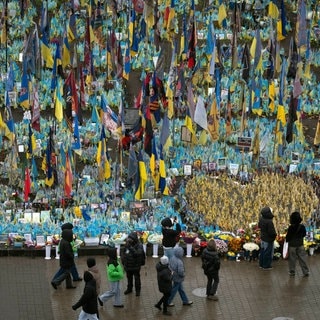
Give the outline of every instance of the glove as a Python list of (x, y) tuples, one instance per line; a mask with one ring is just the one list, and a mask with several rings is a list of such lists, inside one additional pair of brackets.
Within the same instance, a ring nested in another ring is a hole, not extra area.
[(77, 308), (74, 304), (72, 307), (73, 310), (76, 310)]

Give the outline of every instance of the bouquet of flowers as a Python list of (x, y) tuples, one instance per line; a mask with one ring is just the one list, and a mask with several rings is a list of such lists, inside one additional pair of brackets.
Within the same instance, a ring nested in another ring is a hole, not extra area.
[(142, 244), (147, 244), (148, 242), (149, 235), (149, 231), (143, 231), (138, 233), (140, 240)]
[(152, 244), (161, 244), (162, 242), (162, 237), (164, 237), (160, 234), (155, 233), (151, 234), (150, 234), (148, 238), (148, 242)]
[(126, 233), (117, 233), (113, 235), (110, 240), (115, 244), (120, 244), (124, 243), (125, 239), (126, 241), (127, 235)]
[(217, 251), (220, 254), (224, 254), (228, 252), (228, 247), (227, 243), (223, 240), (219, 239), (214, 239), (216, 243)]
[(252, 242), (248, 242), (244, 244), (243, 247), (245, 250), (251, 252), (255, 250), (259, 250), (259, 246), (256, 243)]
[(55, 245), (59, 245), (60, 239), (60, 235), (58, 234), (56, 234), (52, 236), (52, 244)]
[(181, 232), (180, 236), (186, 244), (192, 244), (194, 241), (198, 236), (198, 234), (193, 232)]

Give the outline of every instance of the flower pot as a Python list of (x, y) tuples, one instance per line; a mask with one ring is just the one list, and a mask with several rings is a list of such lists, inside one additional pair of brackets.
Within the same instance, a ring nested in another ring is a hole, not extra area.
[(58, 252), (58, 247), (59, 249), (58, 244), (55, 248), (55, 250), (56, 254), (55, 259), (60, 259), (60, 256)]
[(192, 243), (187, 243), (186, 246), (187, 252), (186, 257), (188, 258), (192, 257)]
[(145, 253), (146, 256), (147, 252), (147, 244), (144, 243), (143, 245), (143, 249)]
[(153, 253), (152, 257), (154, 258), (158, 258), (158, 252), (159, 244), (153, 244)]
[(45, 248), (45, 258), (46, 260), (50, 260), (51, 258), (51, 245), (46, 245)]
[(120, 257), (120, 251), (121, 245), (119, 244), (115, 244), (115, 245), (117, 252), (117, 256)]
[(312, 256), (314, 255), (314, 249), (316, 248), (310, 247), (309, 250), (309, 255)]

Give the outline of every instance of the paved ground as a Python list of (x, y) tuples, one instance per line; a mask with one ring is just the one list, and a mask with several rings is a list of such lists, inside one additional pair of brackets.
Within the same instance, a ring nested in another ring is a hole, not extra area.
[[(173, 315), (170, 319), (197, 320), (213, 319), (218, 320), (271, 320), (275, 318), (301, 320), (315, 320), (320, 319), (320, 256), (316, 255), (308, 258), (311, 274), (309, 278), (302, 278), (300, 268), (295, 278), (289, 278), (287, 271), (287, 262), (283, 260), (275, 261), (273, 271), (263, 271), (259, 269), (256, 262), (248, 262), (222, 261), (221, 273), (221, 282), (218, 293), (219, 301), (208, 301), (203, 295), (205, 284), (205, 280), (198, 257), (184, 258), (187, 271), (185, 287), (190, 299), (194, 302), (192, 306), (183, 306), (179, 296), (174, 299), (175, 307), (169, 308)], [(76, 282), (77, 290), (66, 290), (62, 285), (55, 291), (50, 285), (51, 278), (58, 268), (59, 261), (54, 259), (46, 260), (42, 257), (18, 256), (1, 256), (0, 261), (0, 319), (9, 320), (66, 320), (77, 319), (80, 310), (74, 311), (70, 308), (81, 295), (84, 286), (83, 282)], [(124, 309), (113, 308), (113, 301), (108, 301), (103, 308), (99, 307), (100, 311), (100, 319), (134, 320), (155, 319), (164, 319), (163, 315), (153, 306), (160, 296), (157, 288), (155, 266), (158, 259), (148, 256), (146, 265), (142, 270), (142, 290), (140, 298), (133, 295), (123, 296)], [(95, 256), (102, 275), (102, 290), (106, 289), (108, 285), (105, 275), (106, 256)], [(86, 262), (86, 256), (77, 258), (77, 266), (81, 273), (85, 270)], [(122, 283), (122, 291), (125, 291), (126, 279)]]

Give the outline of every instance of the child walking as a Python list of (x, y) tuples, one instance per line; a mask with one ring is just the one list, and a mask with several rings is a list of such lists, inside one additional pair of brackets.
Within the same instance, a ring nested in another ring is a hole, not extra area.
[(87, 264), (88, 270), (93, 276), (96, 282), (96, 287), (98, 296), (100, 294), (101, 280), (101, 275), (99, 270), (96, 264), (96, 262), (95, 258), (90, 257), (88, 258), (87, 259)]
[(157, 278), (158, 286), (159, 290), (163, 295), (159, 302), (155, 304), (155, 307), (159, 309), (160, 310), (162, 309), (161, 304), (163, 307), (163, 314), (166, 315), (171, 315), (171, 313), (167, 310), (168, 304), (168, 300), (170, 296), (172, 288), (172, 273), (170, 269), (169, 268), (169, 258), (166, 256), (162, 256), (156, 266), (157, 274)]
[(109, 248), (108, 253), (109, 259), (106, 267), (107, 277), (110, 283), (110, 290), (103, 293), (98, 297), (98, 301), (101, 307), (108, 299), (114, 296), (114, 307), (122, 308), (124, 307), (122, 303), (121, 297), (120, 284), (120, 280), (123, 279), (124, 275), (123, 267), (121, 266), (120, 261), (117, 256), (117, 252), (116, 248), (112, 247), (113, 248)]
[(207, 278), (206, 294), (208, 299), (217, 301), (218, 297), (216, 293), (218, 288), (219, 280), (220, 259), (217, 251), (216, 244), (215, 240), (211, 239), (208, 243), (206, 248), (203, 250), (202, 257), (202, 267)]
[(72, 309), (75, 310), (80, 307), (82, 307), (82, 309), (79, 315), (78, 320), (98, 320), (97, 294), (96, 291), (96, 283), (94, 279), (92, 274), (88, 271), (85, 271), (84, 274), (85, 287), (82, 295), (78, 302), (72, 306)]

